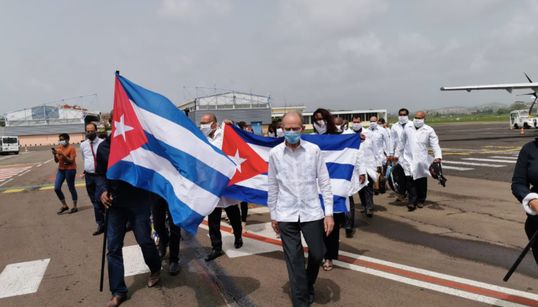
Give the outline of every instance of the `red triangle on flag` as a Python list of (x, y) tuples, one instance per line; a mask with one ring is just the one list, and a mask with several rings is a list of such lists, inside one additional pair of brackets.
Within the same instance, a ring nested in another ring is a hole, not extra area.
[(112, 117), (111, 145), (108, 166), (109, 168), (117, 162), (121, 160), (130, 154), (130, 152), (138, 148), (147, 143), (147, 138), (125, 91), (118, 77), (116, 77), (114, 99), (114, 107)]
[(236, 172), (228, 184), (231, 185), (243, 181), (261, 174), (267, 173), (268, 169), (268, 163), (242, 139), (230, 125), (226, 124), (224, 128), (224, 134), (222, 148), (223, 152), (236, 163)]

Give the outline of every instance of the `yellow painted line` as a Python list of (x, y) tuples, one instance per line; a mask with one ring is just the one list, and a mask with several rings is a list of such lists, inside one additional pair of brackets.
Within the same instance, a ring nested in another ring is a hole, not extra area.
[(17, 189), (12, 189), (6, 190), (2, 193), (8, 194), (6, 193), (16, 193), (25, 191), (25, 189), (20, 189), (21, 188)]
[(52, 185), (48, 185), (50, 186), (45, 186), (41, 187), (38, 189), (39, 191), (46, 190), (50, 190), (54, 188), (54, 186)]
[(77, 183), (76, 182), (75, 187), (85, 187), (85, 183)]

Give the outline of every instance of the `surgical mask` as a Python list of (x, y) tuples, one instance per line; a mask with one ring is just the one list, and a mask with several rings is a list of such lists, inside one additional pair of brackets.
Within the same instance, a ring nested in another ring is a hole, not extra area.
[(337, 132), (342, 132), (342, 126), (340, 125), (336, 125)]
[(377, 122), (370, 122), (370, 128), (373, 129), (377, 128), (378, 124)]
[(290, 144), (296, 144), (298, 143), (300, 139), (301, 133), (300, 131), (285, 131), (284, 134), (285, 140)]
[(211, 129), (212, 123), (213, 122), (206, 124), (200, 124), (200, 129), (205, 136), (207, 137), (212, 131), (212, 127)]
[(67, 145), (67, 141), (65, 140), (60, 140), (59, 143), (60, 145), (65, 146)]
[(282, 128), (278, 128), (276, 132), (276, 136), (279, 137), (280, 137), (284, 136), (284, 132)]
[(363, 127), (361, 123), (353, 123), (351, 127), (352, 130), (356, 132), (360, 132), (361, 131)]
[(86, 137), (90, 140), (92, 141), (95, 140), (95, 139), (97, 135), (95, 132), (90, 132), (92, 133), (86, 133)]
[(424, 124), (424, 119), (419, 119), (415, 118), (413, 121), (415, 127), (418, 128), (422, 127)]
[(327, 132), (327, 128), (326, 123), (324, 120), (319, 120), (314, 123), (314, 126), (316, 130), (319, 134), (325, 134)]
[(399, 118), (399, 123), (402, 124), (406, 124), (408, 121), (409, 120), (407, 115), (405, 116), (401, 116), (397, 117)]

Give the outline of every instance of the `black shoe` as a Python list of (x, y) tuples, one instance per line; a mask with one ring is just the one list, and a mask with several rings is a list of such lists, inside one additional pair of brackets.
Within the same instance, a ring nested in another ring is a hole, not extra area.
[(346, 232), (346, 238), (353, 238), (354, 231), (351, 229), (346, 229), (345, 234)]
[(424, 207), (424, 203), (418, 203), (417, 206), (419, 208), (423, 208)]
[(366, 216), (370, 218), (374, 216), (373, 215), (372, 209), (366, 209)]
[(180, 269), (179, 263), (177, 262), (171, 262), (169, 266), (169, 274), (173, 276), (177, 275), (179, 273)]
[(416, 205), (408, 205), (407, 207), (409, 212), (415, 211), (417, 207)]
[(99, 235), (104, 233), (104, 227), (102, 226), (98, 226), (98, 227), (95, 232), (94, 231), (92, 235), (95, 236)]
[(312, 288), (310, 291), (309, 289), (308, 298), (308, 305), (312, 305), (314, 303), (315, 297), (314, 291)]
[(242, 238), (238, 238), (240, 239), (236, 239), (234, 243), (234, 247), (237, 249), (241, 248), (243, 246), (243, 242)]
[(57, 211), (57, 214), (60, 215), (64, 212), (70, 209), (68, 208), (70, 207), (61, 207), (60, 210)]
[(222, 250), (216, 250), (214, 249), (206, 256), (205, 261), (210, 261), (215, 259), (223, 255), (224, 254)]

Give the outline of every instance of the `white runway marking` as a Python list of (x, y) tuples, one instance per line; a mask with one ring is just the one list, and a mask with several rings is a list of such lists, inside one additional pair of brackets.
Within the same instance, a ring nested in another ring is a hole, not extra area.
[(476, 161), (489, 162), (506, 163), (516, 163), (516, 161), (512, 160), (505, 160), (495, 159), (477, 158), (462, 158), (462, 160)]
[(461, 171), (465, 171), (474, 170), (474, 168), (470, 168), (462, 167), (451, 166), (443, 165), (442, 168), (445, 169), (449, 169)]
[(151, 272), (145, 263), (142, 252), (139, 245), (133, 245), (127, 246), (122, 249), (123, 253), (124, 265), (124, 276), (131, 276)]
[(488, 158), (501, 159), (510, 159), (517, 160), (518, 157), (516, 156), (491, 156)]
[(16, 167), (0, 168), (0, 182), (6, 180), (7, 180), (23, 172), (28, 171), (32, 167), (30, 166), (27, 166), (23, 167)]
[(14, 296), (33, 293), (37, 292), (46, 270), (51, 259), (42, 259), (40, 260), (32, 261), (10, 264), (6, 266), (0, 275), (0, 298), (4, 298)]
[[(495, 167), (493, 168), (505, 167), (506, 165), (493, 164), (481, 163), (472, 162), (456, 161), (449, 161), (443, 160), (442, 163), (453, 164), (465, 165), (476, 166)], [(445, 167), (444, 164), (443, 167)]]

